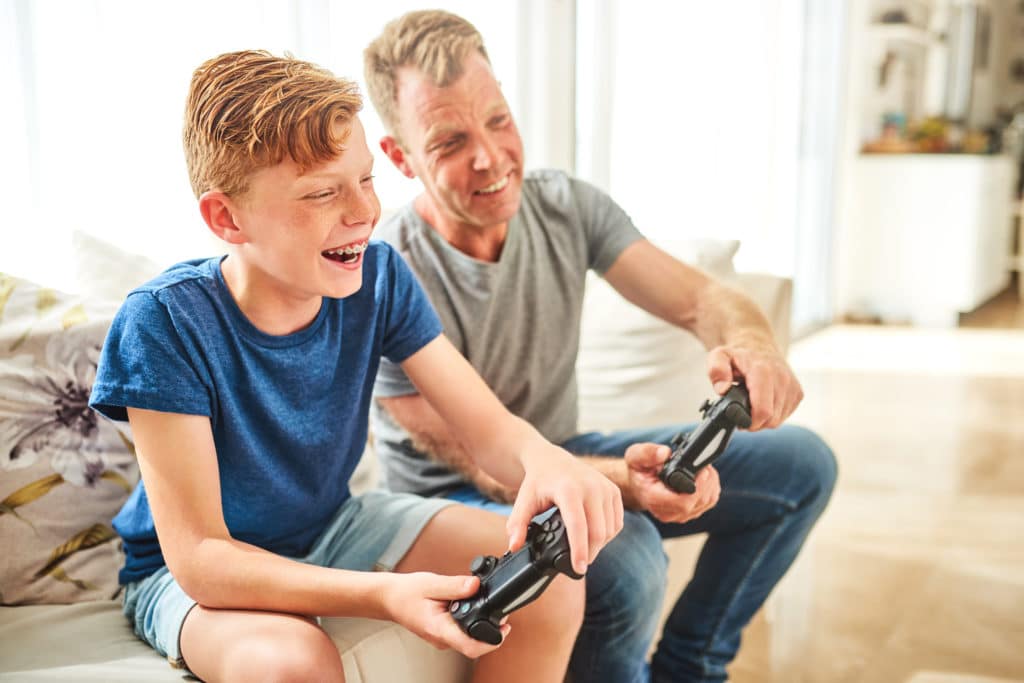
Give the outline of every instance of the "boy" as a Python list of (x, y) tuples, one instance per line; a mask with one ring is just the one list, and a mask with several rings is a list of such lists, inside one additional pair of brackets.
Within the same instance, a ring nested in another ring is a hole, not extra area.
[(340, 657), (332, 642), (309, 615), (359, 616), (394, 620), (436, 645), (479, 658), (475, 680), (504, 681), (521, 677), (523, 662), (530, 662), (531, 679), (561, 681), (582, 615), (583, 583), (558, 578), (539, 600), (510, 617), (516, 630), (498, 650), (467, 637), (446, 612), (447, 601), (474, 594), (479, 581), (464, 574), (473, 555), (500, 551), (505, 521), (496, 515), (432, 500), (377, 492), (351, 498), (347, 483), (363, 449), (372, 384), (381, 355), (400, 365), (492, 476), (521, 491), (508, 531), (510, 548), (521, 546), (530, 517), (555, 503), (567, 525), (574, 566), (581, 572), (622, 525), (621, 499), (615, 487), (507, 412), (442, 335), (439, 321), (409, 270), (390, 247), (368, 241), (381, 212), (372, 184), (372, 160), (357, 113), (362, 103), (353, 84), (313, 65), (260, 52), (237, 52), (213, 58), (195, 70), (186, 107), (184, 140), (190, 177), (205, 223), (228, 247), (227, 257), (181, 263), (130, 294), (112, 325), (101, 359), (90, 405), (111, 418), (131, 421), (143, 480), (114, 522), (125, 544), (125, 610), (140, 636), (172, 661), (205, 680), (343, 680)]

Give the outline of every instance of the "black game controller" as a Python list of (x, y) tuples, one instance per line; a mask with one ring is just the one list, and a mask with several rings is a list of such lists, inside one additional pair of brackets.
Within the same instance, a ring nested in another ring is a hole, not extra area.
[(466, 599), (451, 601), (449, 611), (462, 629), (474, 639), (494, 645), (502, 643), (500, 623), (505, 616), (538, 598), (543, 591), (559, 572), (576, 580), (583, 577), (572, 569), (570, 550), (565, 528), (558, 510), (553, 508), (553, 513), (545, 512), (533, 518), (529, 525), (524, 545), (514, 553), (508, 551), (500, 558), (488, 555), (475, 557), (471, 565), (471, 572), (480, 578), (480, 587), (476, 594)]
[(700, 409), (704, 417), (693, 431), (679, 433), (671, 441), (672, 453), (666, 461), (659, 475), (662, 482), (669, 488), (678, 493), (694, 493), (696, 475), (701, 468), (713, 462), (724, 451), (735, 428), (748, 428), (751, 424), (749, 393), (742, 382), (734, 382), (732, 387), (722, 396), (713, 403), (706, 399)]

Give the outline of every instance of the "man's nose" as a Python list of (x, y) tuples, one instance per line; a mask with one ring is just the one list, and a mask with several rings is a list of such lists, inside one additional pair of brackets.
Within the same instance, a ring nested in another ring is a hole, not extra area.
[(478, 139), (474, 152), (473, 163), (473, 171), (481, 171), (489, 169), (495, 165), (500, 156), (500, 147), (487, 135), (482, 135)]

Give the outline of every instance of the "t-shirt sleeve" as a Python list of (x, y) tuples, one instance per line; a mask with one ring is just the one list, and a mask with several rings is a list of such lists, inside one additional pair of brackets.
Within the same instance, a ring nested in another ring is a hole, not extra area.
[(167, 310), (153, 291), (139, 291), (130, 295), (117, 313), (106, 338), (97, 367), (97, 374), (89, 400), (90, 406), (112, 420), (127, 420), (127, 407), (194, 415), (212, 415), (212, 399), (208, 381), (204, 382), (185, 344), (178, 334)]
[(627, 213), (607, 194), (589, 183), (576, 179), (571, 179), (572, 188), (586, 236), (589, 267), (602, 275), (629, 245), (644, 238)]
[(386, 396), (416, 393), (415, 388), (402, 370), (399, 364), (440, 335), (442, 331), (441, 322), (416, 277), (398, 253), (392, 250), (388, 268), (391, 294), (385, 326), (383, 353), (374, 389)]

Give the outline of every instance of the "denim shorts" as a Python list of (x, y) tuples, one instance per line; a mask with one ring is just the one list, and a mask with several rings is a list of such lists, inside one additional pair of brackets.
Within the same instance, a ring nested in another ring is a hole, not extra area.
[[(410, 549), (423, 529), (436, 513), (454, 502), (448, 500), (371, 490), (363, 495), (353, 497), (344, 503), (305, 557), (295, 559), (313, 565), (357, 571), (391, 571)], [(135, 633), (166, 658), (174, 668), (185, 668), (180, 652), (180, 632), (186, 616), (197, 603), (184, 592), (165, 566), (152, 575), (126, 586), (124, 597), (124, 613), (134, 625)]]

